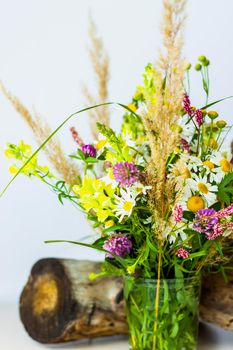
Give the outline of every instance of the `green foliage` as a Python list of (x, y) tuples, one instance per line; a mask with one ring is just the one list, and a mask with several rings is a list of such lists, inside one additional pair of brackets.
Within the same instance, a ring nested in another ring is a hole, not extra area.
[(121, 150), (125, 145), (126, 144), (122, 141), (121, 137), (117, 137), (115, 132), (111, 128), (104, 125), (105, 124), (97, 123), (97, 125), (98, 129), (103, 136), (105, 136), (109, 143), (113, 148), (114, 149), (121, 154)]
[(231, 204), (233, 200), (233, 173), (228, 173), (223, 179), (219, 185), (217, 195), (219, 199), (222, 203), (227, 205), (227, 206)]
[[(158, 319), (156, 319), (155, 314), (156, 305), (155, 304), (157, 290), (156, 281), (136, 279), (126, 277), (124, 281), (124, 295), (126, 302), (126, 311), (129, 327), (129, 331), (131, 344), (134, 350), (149, 350), (153, 349), (154, 341), (154, 328), (156, 323), (156, 340), (157, 348), (161, 350), (175, 350), (180, 349), (193, 350), (196, 346), (198, 322), (198, 307), (200, 288), (200, 282), (199, 278), (189, 279), (177, 278), (176, 282), (169, 280), (161, 280), (161, 284), (159, 290), (159, 298)], [(182, 273), (178, 270), (177, 274), (181, 277)]]

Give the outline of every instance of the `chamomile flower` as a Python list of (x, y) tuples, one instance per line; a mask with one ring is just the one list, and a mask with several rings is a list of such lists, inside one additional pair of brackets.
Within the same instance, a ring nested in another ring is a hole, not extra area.
[(107, 168), (109, 169), (106, 169), (107, 174), (103, 177), (100, 180), (104, 182), (105, 184), (110, 185), (111, 185), (111, 187), (115, 189), (118, 185), (118, 183), (115, 179), (114, 177), (112, 168)]
[(200, 175), (193, 174), (191, 179), (187, 179), (186, 184), (186, 189), (190, 191), (194, 194), (197, 192), (205, 199), (208, 205), (209, 206), (215, 203), (217, 199), (215, 191), (216, 192), (218, 191), (218, 187), (216, 185), (212, 185), (208, 180), (207, 176), (205, 174), (203, 177)]
[(196, 172), (198, 171), (200, 166), (202, 166), (202, 162), (200, 158), (193, 156), (189, 156), (188, 166), (187, 164), (187, 166), (190, 171), (194, 170), (192, 171)]
[(204, 161), (203, 162), (203, 167), (205, 170), (205, 176), (206, 174), (209, 178), (210, 182), (214, 182), (215, 180), (217, 183), (216, 178), (216, 171), (215, 164), (209, 160), (208, 159)]
[(134, 192), (135, 196), (135, 197), (140, 194), (147, 195), (147, 193), (151, 188), (152, 190), (152, 186), (146, 186), (139, 182), (137, 182), (133, 184), (131, 188), (131, 191)]
[(113, 211), (115, 212), (116, 216), (119, 216), (119, 222), (123, 222), (122, 221), (126, 215), (128, 217), (132, 214), (133, 208), (134, 208), (136, 204), (136, 200), (135, 199), (136, 197), (134, 193), (132, 192), (127, 188), (128, 189), (121, 189), (120, 192), (120, 196), (115, 195), (115, 203), (116, 207)]
[(212, 163), (216, 165), (214, 171), (216, 175), (215, 176), (215, 180), (217, 183), (221, 182), (221, 181), (226, 174), (232, 171), (232, 165), (230, 161), (230, 159), (227, 153), (228, 152), (214, 152), (210, 158), (209, 159)]
[(181, 129), (181, 138), (186, 140), (189, 144), (194, 134), (195, 130), (194, 124), (189, 122), (190, 123), (187, 123), (190, 117), (189, 116), (185, 116), (181, 118), (180, 117), (179, 123), (178, 123)]

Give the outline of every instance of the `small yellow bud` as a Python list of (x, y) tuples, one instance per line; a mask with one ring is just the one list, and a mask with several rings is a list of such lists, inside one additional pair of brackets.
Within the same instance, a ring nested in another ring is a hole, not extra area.
[(191, 69), (191, 65), (192, 66), (190, 62), (185, 62), (185, 70), (187, 70), (187, 71)]
[(127, 272), (130, 274), (134, 274), (135, 272), (135, 270), (136, 266), (134, 265), (129, 266), (127, 268)]
[(218, 113), (215, 111), (209, 111), (207, 114), (210, 119), (213, 120), (217, 118), (218, 117)]
[(212, 138), (209, 140), (208, 147), (209, 147), (215, 150), (218, 148), (218, 144), (216, 140)]
[(206, 124), (205, 127), (205, 131), (207, 134), (211, 132), (216, 132), (218, 131), (218, 127), (216, 123), (209, 123), (211, 124)]
[(202, 62), (203, 66), (207, 66), (206, 67), (210, 65), (210, 62), (207, 58), (206, 60)]
[(207, 112), (205, 109), (201, 109), (201, 110), (203, 117), (206, 116)]
[(195, 213), (196, 212), (199, 210), (204, 208), (205, 206), (205, 204), (203, 198), (200, 196), (193, 196), (188, 199), (187, 206), (189, 210)]
[(19, 170), (18, 167), (14, 166), (16, 165), (11, 165), (9, 168), (9, 172), (12, 174), (16, 174), (18, 171)]
[(216, 122), (216, 126), (217, 125), (219, 129), (223, 129), (227, 124), (226, 121), (222, 120), (220, 120)]
[(201, 64), (197, 63), (195, 66), (195, 70), (198, 71), (200, 71), (202, 68)]
[(204, 62), (207, 60), (206, 56), (202, 55), (198, 57), (198, 60), (203, 63)]

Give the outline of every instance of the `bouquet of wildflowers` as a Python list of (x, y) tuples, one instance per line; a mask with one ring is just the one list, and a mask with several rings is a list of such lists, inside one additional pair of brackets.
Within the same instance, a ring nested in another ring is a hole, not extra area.
[[(180, 33), (183, 21), (183, 0), (171, 5), (169, 1), (164, 1), (165, 6), (163, 27), (164, 39), (164, 51), (156, 65), (150, 64), (146, 66), (142, 84), (138, 87), (129, 106), (119, 105), (126, 110), (123, 119), (121, 134), (117, 134), (108, 126), (98, 122), (99, 138), (90, 145), (83, 142), (74, 127), (71, 134), (78, 145), (71, 157), (81, 164), (82, 170), (74, 183), (67, 183), (62, 179), (57, 179), (47, 167), (39, 166), (36, 156), (38, 152), (64, 123), (55, 131), (35, 153), (22, 141), (19, 146), (10, 143), (5, 153), (10, 158), (17, 159), (10, 169), (14, 173), (24, 172), (27, 176), (36, 176), (49, 185), (58, 195), (59, 200), (68, 199), (80, 208), (98, 231), (100, 237), (92, 243), (72, 242), (104, 251), (106, 257), (101, 276), (114, 274), (130, 276), (134, 279), (157, 280), (157, 291), (154, 297), (154, 314), (150, 316), (138, 313), (140, 308), (134, 300), (134, 317), (128, 318), (131, 325), (140, 321), (139, 331), (131, 326), (133, 349), (156, 349), (157, 344), (163, 344), (157, 349), (182, 349), (194, 349), (189, 332), (185, 333), (181, 323), (188, 325), (187, 312), (177, 314), (174, 310), (186, 310), (188, 305), (193, 310), (198, 307), (195, 301), (191, 306), (184, 286), (177, 285), (173, 303), (169, 310), (168, 302), (174, 298), (168, 294), (167, 283), (162, 284), (161, 280), (198, 276), (203, 271), (215, 267), (221, 271), (231, 257), (232, 246), (231, 239), (233, 232), (233, 173), (230, 153), (222, 148), (224, 140), (231, 129), (212, 107), (220, 101), (208, 103), (209, 91), (209, 60), (204, 56), (200, 56), (195, 68), (201, 75), (206, 101), (205, 106), (194, 107), (191, 103), (189, 95), (189, 75), (191, 64), (185, 65), (181, 57), (182, 42)], [(142, 323), (147, 328), (154, 323), (154, 335), (148, 338), (148, 333), (142, 332)], [(163, 316), (170, 313), (175, 313), (171, 320), (162, 322)], [(127, 299), (133, 284), (132, 279), (125, 293)], [(169, 330), (172, 335), (172, 341), (167, 340), (165, 330)], [(159, 302), (164, 299), (163, 311), (159, 314)], [(159, 289), (163, 289), (163, 294), (158, 293)], [(184, 89), (186, 79), (188, 87)], [(179, 335), (183, 334), (182, 343)]]

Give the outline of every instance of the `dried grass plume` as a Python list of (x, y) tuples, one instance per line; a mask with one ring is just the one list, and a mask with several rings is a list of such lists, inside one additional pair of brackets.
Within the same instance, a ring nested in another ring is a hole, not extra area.
[(176, 183), (174, 179), (170, 180), (166, 178), (166, 166), (168, 158), (172, 153), (179, 142), (179, 136), (176, 130), (176, 124), (181, 113), (183, 93), (184, 63), (182, 56), (182, 49), (183, 43), (182, 36), (182, 32), (185, 16), (184, 14), (185, 0), (164, 0), (164, 10), (162, 23), (163, 45), (163, 49), (157, 62), (154, 67), (154, 77), (155, 91), (145, 96), (148, 112), (143, 117), (143, 122), (149, 139), (151, 150), (151, 158), (147, 168), (148, 178), (153, 188), (150, 200), (153, 213), (158, 227), (156, 228), (159, 236), (161, 238), (166, 226), (166, 215), (169, 211), (171, 206), (175, 201), (175, 193)]
[[(44, 148), (45, 153), (49, 161), (52, 165), (60, 177), (69, 184), (73, 184), (77, 182), (77, 178), (79, 175), (79, 170), (75, 164), (67, 157), (65, 156), (60, 143), (56, 137), (53, 137), (46, 145)], [(6, 88), (1, 82), (0, 85), (0, 89), (1, 91), (20, 115), (23, 119), (26, 122), (33, 132), (38, 145), (42, 144), (52, 132), (52, 130), (48, 124), (42, 120), (38, 113), (36, 112), (31, 113), (23, 104), (20, 100), (9, 91)]]
[[(89, 36), (91, 44), (88, 51), (96, 81), (97, 86), (97, 90), (94, 95), (85, 85), (83, 88), (83, 92), (88, 106), (98, 104), (104, 103), (108, 101), (108, 93), (109, 71), (109, 58), (107, 53), (105, 50), (102, 39), (97, 35), (97, 27), (90, 16), (89, 27)], [(105, 124), (107, 127), (109, 124), (109, 110), (107, 106), (103, 106), (89, 111), (89, 117), (92, 134), (95, 140), (97, 138), (99, 133), (95, 123), (99, 122)]]

